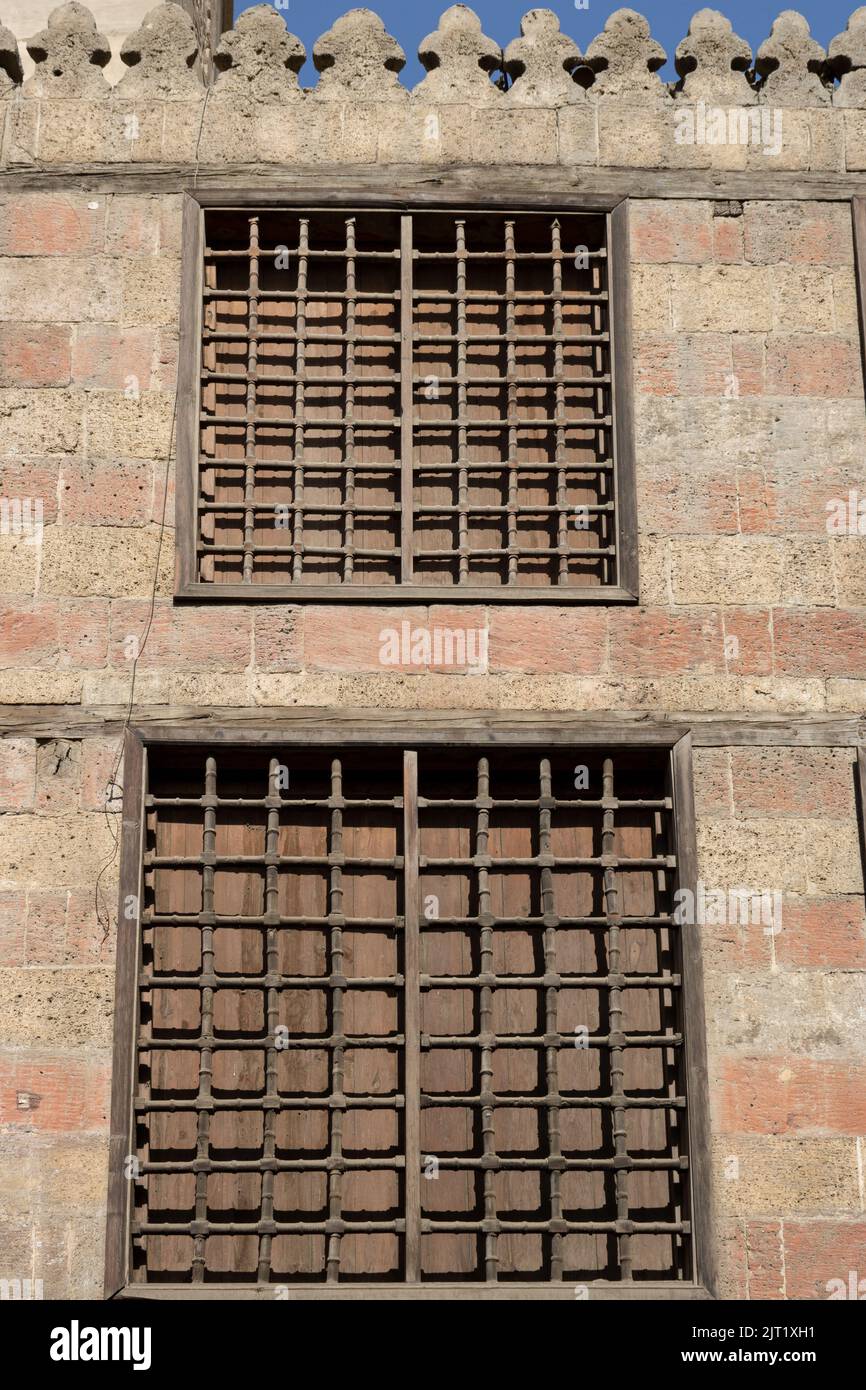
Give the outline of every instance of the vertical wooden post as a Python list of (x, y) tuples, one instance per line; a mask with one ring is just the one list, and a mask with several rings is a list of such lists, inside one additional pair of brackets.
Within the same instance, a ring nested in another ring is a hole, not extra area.
[(629, 201), (625, 199), (608, 215), (607, 258), (608, 318), (613, 408), (613, 438), (616, 557), (616, 583), (634, 596), (638, 597), (638, 538), (635, 470), (635, 424), (634, 420), (632, 307), (630, 262)]
[(852, 213), (856, 279), (860, 330), (861, 360), (866, 382), (866, 197), (859, 196), (852, 199)]
[(420, 916), (418, 834), (418, 756), (416, 750), (407, 750), (404, 754), (404, 999), (405, 1165), (406, 1283), (417, 1283), (420, 1279), (421, 1210), (420, 1093), (421, 1086), (420, 1067)]
[[(715, 1296), (716, 1266), (712, 1221), (710, 1132), (709, 1127), (709, 1091), (700, 926), (696, 921), (680, 925), (685, 1041), (686, 1087), (688, 1111), (690, 1214), (692, 1224), (693, 1278)], [(676, 834), (677, 888), (691, 891), (695, 902), (698, 879), (695, 813), (692, 762), (692, 738), (689, 732), (678, 741), (671, 753), (671, 786)]]
[(138, 973), (142, 904), (142, 871), (146, 766), (143, 742), (127, 729), (124, 740), (122, 825), (121, 830), (119, 902), (117, 929), (115, 1001), (104, 1290), (106, 1298), (112, 1298), (129, 1279), (129, 1225), (133, 1181), (127, 1174), (126, 1159), (134, 1153), (133, 1113), (138, 1035)]
[(400, 279), (401, 309), (401, 366), (400, 370), (401, 408), (401, 582), (410, 584), (414, 577), (413, 543), (413, 446), (413, 401), (414, 397), (413, 366), (413, 228), (411, 215), (404, 215), (401, 219)]
[(198, 504), (201, 487), (199, 470), (202, 346), (204, 235), (203, 213), (200, 203), (185, 193), (182, 218), (182, 258), (178, 374), (178, 410), (176, 433), (176, 493), (177, 545), (175, 567), (175, 586), (181, 589), (199, 580), (198, 535)]
[(866, 746), (860, 745), (857, 750), (857, 771), (858, 811), (861, 845), (864, 878), (866, 882)]

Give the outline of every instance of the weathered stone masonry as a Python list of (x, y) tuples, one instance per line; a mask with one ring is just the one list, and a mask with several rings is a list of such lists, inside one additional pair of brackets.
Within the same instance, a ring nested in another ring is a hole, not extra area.
[[(790, 10), (754, 56), (716, 11), (700, 11), (678, 49), (675, 87), (656, 76), (665, 57), (640, 15), (620, 10), (583, 55), (548, 10), (532, 10), (504, 51), (463, 5), (450, 8), (420, 50), (427, 75), (411, 94), (399, 82), (404, 53), (369, 10), (351, 11), (314, 45), (318, 84), (306, 90), (305, 50), (269, 5), (245, 13), (218, 48), (214, 85), (203, 87), (192, 20), (177, 5), (157, 5), (122, 46), (126, 72), (113, 88), (102, 75), (109, 50), (85, 7), (66, 4), (28, 44), (36, 72), (22, 84), (16, 37), (0, 27), (0, 120), (4, 190), (0, 207), (0, 498), (41, 502), (42, 537), (7, 524), (1, 537), (0, 970), (0, 1277), (42, 1278), (46, 1297), (100, 1297), (113, 1001), (114, 907), (107, 935), (94, 906), (98, 874), (109, 904), (116, 879), (116, 798), (105, 800), (130, 691), (130, 638), (144, 635), (156, 576), (154, 618), (135, 673), (135, 718), (228, 722), (253, 708), (277, 718), (291, 707), (359, 709), (572, 712), (583, 718), (682, 721), (694, 729), (700, 875), (715, 888), (754, 884), (783, 893), (783, 930), (706, 924), (707, 1013), (721, 1296), (827, 1298), (829, 1281), (866, 1273), (866, 1033), (863, 1028), (866, 934), (854, 771), (866, 715), (866, 534), (828, 531), (828, 505), (866, 498), (866, 424), (851, 196), (866, 195), (866, 8), (824, 52)], [(177, 371), (182, 199), (187, 188), (377, 188), (423, 199), (425, 189), (494, 190), (504, 174), (526, 194), (630, 197), (640, 584), (639, 604), (619, 607), (442, 607), (194, 606), (174, 604), (170, 467), (167, 534), (160, 529)], [(488, 673), (382, 668), (378, 633), (403, 622), (490, 627)], [(685, 113), (718, 108), (780, 117), (781, 146), (691, 138)]]

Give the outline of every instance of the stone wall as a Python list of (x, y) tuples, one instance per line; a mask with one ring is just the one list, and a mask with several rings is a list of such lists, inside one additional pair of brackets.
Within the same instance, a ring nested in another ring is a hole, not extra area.
[[(866, 575), (863, 536), (828, 534), (828, 507), (862, 487), (866, 435), (850, 208), (834, 202), (639, 200), (631, 215), (641, 606), (548, 607), (540, 627), (535, 607), (466, 605), (354, 607), (289, 605), (174, 606), (172, 513), (160, 548), (160, 529), (177, 360), (181, 197), (57, 190), (10, 195), (0, 212), (0, 317), (4, 323), (0, 405), (4, 426), (0, 496), (41, 501), (44, 527), (40, 545), (27, 535), (0, 536), (6, 600), (14, 617), (3, 640), (0, 702), (122, 704), (129, 686), (129, 638), (143, 627), (157, 576), (156, 620), (138, 664), (137, 697), (146, 704), (363, 705), (797, 713), (866, 713)], [(416, 625), (490, 627), (488, 675), (382, 666), (380, 630), (406, 620)]]
[[(302, 47), (268, 5), (246, 13), (220, 46), (214, 85), (202, 86), (192, 22), (176, 5), (158, 6), (123, 46), (126, 73), (113, 89), (103, 77), (103, 44), (87, 11), (70, 4), (55, 12), (36, 51), (36, 73), (21, 86), (13, 35), (0, 30), (0, 120), (5, 188), (0, 206), (0, 498), (42, 503), (42, 534), (0, 534), (0, 700), (7, 717), (0, 758), (0, 1276), (43, 1278), (46, 1297), (100, 1295), (113, 985), (116, 794), (106, 797), (120, 746), (113, 728), (130, 697), (133, 642), (154, 618), (134, 676), (137, 713), (258, 707), (276, 717), (291, 707), (564, 711), (602, 717), (767, 720), (768, 740), (698, 747), (695, 762), (700, 878), (717, 889), (751, 885), (782, 893), (781, 930), (706, 923), (707, 1015), (722, 1294), (758, 1298), (822, 1298), (862, 1260), (866, 1223), (863, 1177), (866, 931), (853, 769), (866, 703), (866, 535), (827, 526), (836, 506), (866, 495), (866, 425), (850, 196), (866, 189), (866, 8), (824, 54), (789, 11), (755, 57), (715, 12), (701, 11), (676, 53), (680, 81), (669, 88), (655, 73), (664, 58), (641, 17), (622, 10), (582, 56), (548, 11), (532, 11), (504, 53), (463, 6), (450, 9), (420, 50), (428, 74), (411, 95), (399, 84), (402, 50), (368, 10), (342, 17), (313, 49), (320, 84), (305, 91)], [(431, 606), (174, 605), (171, 441), (177, 360), (182, 196), (193, 181), (290, 175), (418, 187), (418, 170), (493, 187), (503, 168), (522, 170), (528, 186), (612, 186), (630, 192), (641, 602), (634, 607)], [(401, 624), (490, 627), (488, 671), (382, 667), (379, 633)], [(781, 143), (687, 141), (716, 108), (765, 112)], [(856, 733), (797, 748), (797, 728), (834, 719)], [(76, 710), (94, 719), (91, 735), (69, 737)], [(667, 191), (640, 181), (662, 170), (676, 180)], [(160, 537), (166, 477), (168, 529)]]

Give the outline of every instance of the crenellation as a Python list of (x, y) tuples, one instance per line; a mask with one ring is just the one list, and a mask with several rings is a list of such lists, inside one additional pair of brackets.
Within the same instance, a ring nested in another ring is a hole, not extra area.
[[(443, 12), (438, 28), (421, 43), (418, 53), (427, 73), (411, 94), (425, 104), (460, 104), (484, 108), (494, 107), (505, 90), (514, 106), (572, 106), (588, 97), (640, 102), (656, 98), (741, 106), (761, 102), (791, 108), (866, 106), (866, 6), (855, 11), (827, 51), (811, 36), (808, 21), (795, 10), (782, 11), (755, 56), (724, 15), (710, 8), (697, 11), (676, 51), (677, 82), (667, 85), (657, 74), (668, 58), (642, 15), (626, 7), (611, 15), (583, 54), (550, 9), (531, 9), (522, 18), (520, 35), (503, 47), (483, 33), (475, 11), (460, 3)], [(111, 88), (103, 73), (113, 54), (87, 7), (72, 0), (51, 12), (46, 29), (25, 41), (37, 70), (24, 83), (16, 36), (0, 25), (0, 98), (21, 90), (26, 97), (98, 100)], [(315, 44), (312, 57), (320, 79), (307, 90), (318, 99), (346, 102), (401, 101), (409, 92), (400, 79), (406, 54), (372, 9), (354, 9), (341, 16)], [(250, 98), (267, 103), (293, 99), (305, 90), (298, 80), (307, 53), (273, 5), (262, 4), (241, 14), (235, 27), (224, 34), (214, 61), (216, 91), (222, 101)], [(192, 99), (201, 96), (200, 56), (195, 27), (187, 10), (169, 0), (150, 9), (137, 31), (126, 38), (118, 55), (127, 68), (116, 85), (127, 98)]]
[(752, 55), (751, 47), (734, 32), (731, 22), (718, 11), (707, 8), (694, 15), (689, 26), (688, 34), (677, 47), (675, 61), (680, 80), (677, 90), (684, 100), (692, 102), (709, 102), (721, 106), (741, 106), (756, 101), (755, 87), (750, 79)]
[(46, 29), (26, 41), (26, 48), (35, 65), (34, 75), (23, 83), (22, 96), (32, 98), (71, 98), (104, 99), (109, 95), (110, 87), (102, 72), (111, 56), (108, 40), (98, 31), (92, 13), (84, 6), (72, 0), (51, 12)]
[(0, 23), (0, 96), (6, 95), (22, 82), (22, 71), (16, 38), (11, 31)]
[(587, 64), (596, 77), (590, 92), (599, 96), (641, 101), (650, 98), (668, 98), (668, 89), (656, 74), (667, 60), (666, 51), (652, 38), (648, 20), (631, 9), (620, 9), (608, 18), (603, 33), (593, 40), (586, 52)]
[(413, 96), (422, 101), (447, 104), (458, 103), (487, 106), (501, 100), (503, 93), (490, 79), (491, 74), (502, 69), (504, 60), (501, 48), (482, 32), (481, 23), (477, 15), (464, 4), (451, 6), (440, 18), (439, 28), (425, 38), (419, 48), (419, 57), (428, 74), (414, 90)]
[(833, 39), (828, 49), (829, 66), (834, 75), (841, 80), (834, 96), (835, 104), (844, 107), (855, 107), (866, 106), (866, 5), (856, 10), (850, 17), (845, 31)]
[(224, 34), (214, 59), (217, 75), (212, 96), (221, 101), (270, 104), (298, 100), (302, 95), (298, 75), (306, 60), (306, 50), (300, 40), (288, 31), (282, 18), (269, 4), (262, 4), (242, 13), (233, 29)]
[(759, 48), (756, 57), (756, 73), (761, 78), (760, 97), (770, 104), (793, 107), (828, 106), (832, 99), (832, 90), (827, 81), (827, 56), (825, 50), (811, 37), (809, 24), (801, 14), (790, 10), (784, 12), (774, 21), (770, 36)]
[(508, 94), (511, 102), (524, 105), (557, 106), (585, 99), (585, 90), (575, 79), (575, 70), (585, 63), (576, 44), (560, 30), (560, 20), (552, 11), (544, 8), (528, 11), (521, 21), (521, 37), (509, 44), (504, 54), (504, 69), (513, 80)]
[(405, 55), (399, 44), (387, 31), (381, 19), (368, 9), (354, 9), (339, 18), (328, 32), (316, 42), (313, 52), (314, 63), (321, 76), (313, 92), (316, 97), (331, 101), (398, 101), (408, 98), (407, 89), (400, 83), (398, 74), (405, 65)]
[(178, 4), (166, 3), (155, 6), (146, 16), (139, 29), (124, 40), (120, 57), (130, 70), (120, 79), (115, 90), (118, 100), (199, 98), (202, 91), (201, 79), (195, 67), (199, 47), (191, 18)]

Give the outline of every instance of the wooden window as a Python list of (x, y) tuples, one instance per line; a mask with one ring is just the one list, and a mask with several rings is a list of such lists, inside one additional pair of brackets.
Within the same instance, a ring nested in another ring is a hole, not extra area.
[(609, 213), (328, 207), (202, 206), (188, 199), (180, 431), (179, 596), (229, 598), (426, 599), (459, 587), (462, 599), (607, 601), (636, 597), (626, 203)]
[(122, 900), (141, 905), (140, 929), (123, 934), (119, 952), (108, 1274), (110, 1292), (243, 1289), (273, 1296), (275, 1284), (345, 1296), (384, 1281), (417, 1292), (444, 1285), (472, 1296), (568, 1294), (582, 1281), (626, 1295), (694, 1296), (707, 1276), (702, 989), (694, 929), (675, 925), (673, 892), (693, 875), (689, 770), (680, 746), (598, 748), (577, 743), (379, 746), (155, 744), (145, 752), (130, 738)]

